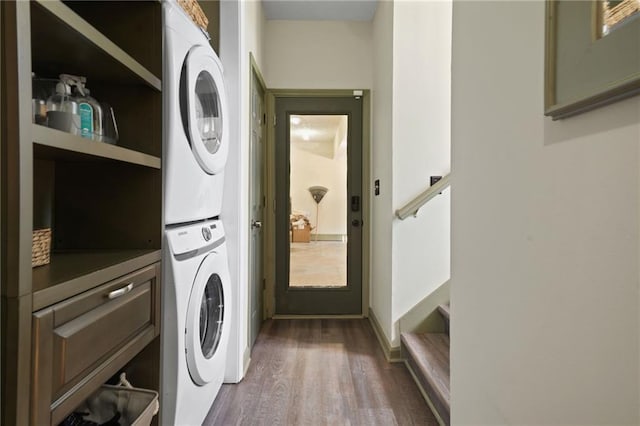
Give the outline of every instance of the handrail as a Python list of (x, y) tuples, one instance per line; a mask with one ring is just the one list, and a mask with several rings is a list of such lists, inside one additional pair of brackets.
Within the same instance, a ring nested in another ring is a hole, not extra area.
[(440, 179), (439, 181), (417, 196), (403, 207), (394, 212), (399, 219), (403, 220), (410, 216), (416, 216), (419, 209), (446, 188), (450, 186), (450, 175), (448, 174)]

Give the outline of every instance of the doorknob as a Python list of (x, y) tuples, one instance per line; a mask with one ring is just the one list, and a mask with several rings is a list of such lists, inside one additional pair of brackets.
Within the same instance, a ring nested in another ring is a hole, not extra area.
[(252, 220), (251, 224), (251, 228), (254, 229), (259, 229), (263, 226), (262, 225), (261, 221)]
[(353, 219), (351, 223), (353, 227), (359, 227), (361, 225), (361, 221), (357, 219)]

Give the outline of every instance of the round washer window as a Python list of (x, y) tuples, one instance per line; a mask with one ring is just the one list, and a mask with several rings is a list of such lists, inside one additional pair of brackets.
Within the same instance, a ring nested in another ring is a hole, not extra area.
[(222, 139), (222, 126), (221, 107), (217, 87), (211, 74), (205, 70), (199, 73), (195, 86), (195, 91), (196, 125), (202, 141), (209, 153), (214, 154), (219, 150)]
[(224, 297), (222, 283), (219, 275), (215, 274), (210, 276), (205, 287), (201, 302), (200, 315), (200, 343), (203, 355), (206, 359), (210, 359), (215, 352), (220, 341), (222, 331), (224, 312)]

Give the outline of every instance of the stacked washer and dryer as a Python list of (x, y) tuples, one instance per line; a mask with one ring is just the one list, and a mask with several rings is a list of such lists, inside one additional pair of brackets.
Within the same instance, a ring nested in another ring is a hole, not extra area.
[(230, 329), (232, 298), (224, 228), (219, 216), (221, 211), (224, 173), (228, 150), (228, 120), (226, 116), (227, 103), (221, 63), (203, 33), (174, 1), (167, 1), (162, 4), (165, 31), (163, 107), (164, 127), (164, 212), (165, 234), (163, 258), (162, 392), (161, 423), (169, 425), (201, 425), (223, 382)]

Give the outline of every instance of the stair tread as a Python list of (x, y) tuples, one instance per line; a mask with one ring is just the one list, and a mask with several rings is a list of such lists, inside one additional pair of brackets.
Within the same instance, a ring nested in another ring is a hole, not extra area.
[(449, 347), (450, 341), (448, 335), (443, 333), (401, 333), (401, 339), (418, 370), (415, 374), (421, 374), (433, 389), (448, 411), (450, 408), (450, 380)]
[(438, 309), (441, 315), (447, 320), (451, 319), (450, 318), (450, 303), (445, 303), (447, 304), (442, 304), (438, 306)]

